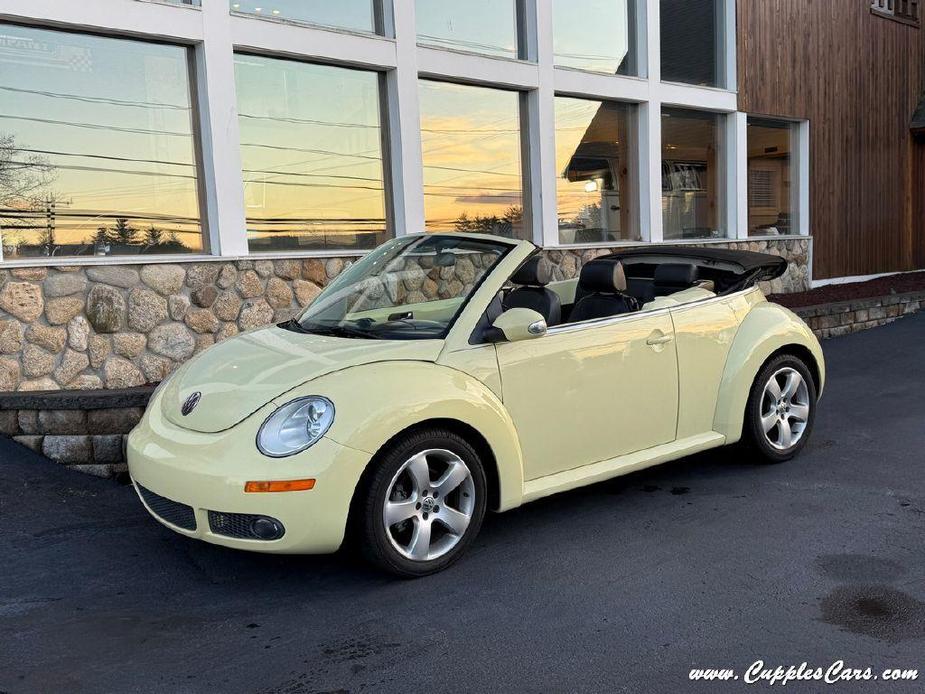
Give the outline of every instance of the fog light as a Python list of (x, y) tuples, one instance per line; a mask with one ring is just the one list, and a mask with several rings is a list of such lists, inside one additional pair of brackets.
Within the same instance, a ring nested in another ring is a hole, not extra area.
[(282, 523), (274, 518), (260, 515), (218, 512), (210, 510), (208, 514), (210, 529), (212, 533), (226, 537), (238, 539), (269, 541), (278, 540), (284, 536), (285, 529)]
[(251, 528), (254, 535), (258, 538), (265, 541), (270, 541), (279, 539), (283, 536), (285, 531), (281, 523), (274, 519), (266, 517), (257, 517), (252, 521)]

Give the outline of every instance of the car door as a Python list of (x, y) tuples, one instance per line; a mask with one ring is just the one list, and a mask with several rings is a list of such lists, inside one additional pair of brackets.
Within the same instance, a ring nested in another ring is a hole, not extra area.
[(524, 457), (525, 477), (528, 481), (673, 441), (676, 436), (678, 401), (678, 369), (673, 327), (668, 310), (661, 310), (555, 327), (536, 340), (497, 344), (497, 354), (501, 375), (503, 402), (510, 413), (518, 433)]
[(740, 320), (733, 306), (741, 297), (711, 299), (689, 304), (670, 309), (675, 332), (680, 376), (679, 380), (678, 435), (680, 439), (713, 431), (717, 398), (728, 355), (739, 326)]

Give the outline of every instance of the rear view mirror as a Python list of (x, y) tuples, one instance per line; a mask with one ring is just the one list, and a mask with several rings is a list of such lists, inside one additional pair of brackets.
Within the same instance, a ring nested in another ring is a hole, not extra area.
[(522, 308), (513, 308), (506, 311), (499, 316), (488, 331), (486, 337), (491, 342), (514, 342), (534, 339), (544, 336), (547, 331), (547, 324), (542, 315), (532, 309)]

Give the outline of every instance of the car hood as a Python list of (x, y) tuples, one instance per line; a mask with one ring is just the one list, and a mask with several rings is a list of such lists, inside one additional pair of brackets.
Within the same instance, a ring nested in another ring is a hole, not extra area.
[[(324, 375), (358, 365), (394, 360), (435, 361), (443, 346), (443, 340), (374, 340), (341, 338), (293, 332), (276, 326), (240, 335), (217, 344), (185, 364), (172, 376), (165, 387), (161, 403), (164, 416), (178, 426), (205, 433), (214, 433), (231, 428), (274, 399), (303, 384)], [(196, 393), (200, 393), (198, 404), (186, 416), (182, 412), (183, 404)]]

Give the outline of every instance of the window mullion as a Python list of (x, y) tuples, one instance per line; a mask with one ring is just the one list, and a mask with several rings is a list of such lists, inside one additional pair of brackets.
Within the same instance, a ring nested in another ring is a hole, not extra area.
[(645, 16), (646, 36), (645, 40), (646, 60), (646, 74), (651, 85), (657, 85), (661, 79), (661, 39), (660, 6), (661, 0), (643, 0), (645, 7)]
[(388, 120), (390, 191), (395, 235), (422, 232), (425, 227), (423, 163), (419, 98), (418, 91), (418, 72), (415, 11), (414, 0), (392, 0), (391, 17), (396, 39), (396, 69), (388, 71), (386, 95)]
[(643, 240), (655, 243), (663, 242), (663, 224), (661, 194), (662, 180), (661, 89), (660, 0), (644, 0), (646, 35), (645, 41), (646, 59), (646, 72), (649, 82), (650, 94), (649, 101), (639, 105), (639, 132), (640, 222)]
[(640, 220), (643, 241), (658, 243), (663, 242), (662, 191), (662, 159), (661, 104), (656, 95), (652, 100), (639, 106), (639, 122)]
[(557, 177), (556, 166), (554, 69), (552, 11), (551, 3), (540, 0), (526, 0), (524, 14), (528, 19), (522, 29), (526, 34), (530, 57), (536, 60), (538, 68), (538, 85), (536, 89), (527, 92), (527, 127), (523, 133), (525, 154), (526, 190), (529, 196), (525, 201), (529, 206), (533, 242), (543, 246), (553, 246), (559, 244), (556, 181)]
[(231, 35), (231, 20), (227, 6), (220, 2), (205, 2), (203, 9), (203, 42), (196, 47), (197, 94), (200, 116), (200, 136), (203, 166), (204, 198), (201, 202), (210, 238), (210, 248), (213, 255), (230, 256), (248, 255), (248, 251), (239, 131), (237, 113), (233, 47)]
[(799, 234), (805, 236), (810, 235), (811, 231), (810, 187), (811, 183), (810, 178), (810, 121), (802, 121), (796, 126), (797, 136), (797, 175), (798, 181), (797, 204), (797, 228)]
[(747, 239), (749, 235), (748, 210), (748, 171), (747, 114), (740, 112), (728, 115), (727, 139), (728, 143), (726, 159), (727, 163), (728, 197), (727, 216), (730, 227), (728, 234), (729, 238)]
[(725, 70), (725, 89), (732, 91), (737, 91), (738, 78), (737, 73), (737, 19), (736, 4), (737, 0), (725, 0), (723, 9), (724, 15), (724, 30), (723, 34), (725, 55), (723, 63)]

